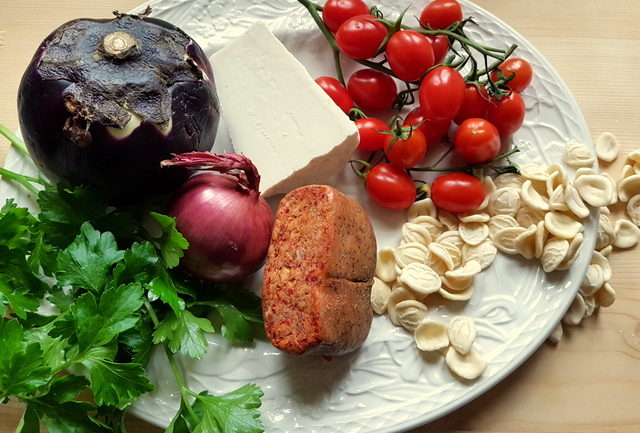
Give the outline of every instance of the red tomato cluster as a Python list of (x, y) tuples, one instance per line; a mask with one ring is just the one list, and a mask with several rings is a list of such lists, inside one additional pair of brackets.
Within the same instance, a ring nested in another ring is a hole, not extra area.
[[(417, 166), (424, 158), (428, 147), (441, 141), (454, 122), (457, 126), (453, 139), (455, 150), (466, 163), (472, 165), (484, 164), (495, 159), (500, 154), (501, 136), (511, 135), (522, 126), (526, 107), (520, 94), (531, 82), (534, 73), (528, 61), (518, 58), (508, 58), (481, 81), (474, 77), (469, 83), (453, 65), (443, 64), (450, 50), (450, 39), (445, 35), (424, 35), (417, 31), (386, 24), (376, 17), (363, 0), (327, 0), (323, 7), (322, 18), (328, 30), (334, 34), (337, 47), (344, 55), (358, 60), (373, 59), (380, 64), (387, 64), (389, 74), (370, 68), (357, 70), (348, 78), (346, 86), (329, 77), (320, 77), (317, 82), (346, 114), (355, 106), (365, 111), (382, 112), (391, 108), (398, 98), (398, 80), (411, 84), (417, 91), (418, 105), (404, 119), (404, 132), (393, 131), (379, 118), (372, 117), (356, 120), (360, 138), (359, 150), (372, 152), (382, 150), (388, 163), (376, 165), (369, 170), (365, 184), (372, 197), (383, 206), (398, 209), (409, 207), (415, 197), (415, 186), (406, 170)], [(454, 212), (467, 212), (485, 198), (480, 180), (470, 176), (456, 173), (439, 177), (432, 187), (432, 198), (439, 207)], [(434, 0), (426, 4), (419, 17), (420, 26), (427, 29), (454, 29), (463, 19), (463, 11), (457, 0)]]

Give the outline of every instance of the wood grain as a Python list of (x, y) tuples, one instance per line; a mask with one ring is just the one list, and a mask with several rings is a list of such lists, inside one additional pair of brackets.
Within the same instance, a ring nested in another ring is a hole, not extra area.
[[(571, 328), (557, 347), (545, 344), (520, 368), (504, 381), (468, 405), (429, 425), (414, 429), (411, 433), (443, 432), (640, 432), (640, 418), (640, 247), (629, 251), (615, 251), (612, 260), (614, 272), (613, 285), (617, 292), (616, 302), (579, 326)], [(568, 84), (584, 114), (593, 137), (607, 131), (613, 132), (623, 145), (623, 155), (640, 146), (640, 123), (638, 118), (640, 94), (636, 71), (640, 70), (640, 2), (633, 0), (538, 0), (534, 2), (511, 0), (477, 0), (477, 3), (508, 23), (532, 42), (549, 60)], [(71, 1), (26, 0), (9, 2), (4, 0), (0, 4), (0, 77), (0, 123), (14, 130), (18, 126), (15, 98), (21, 74), (38, 44), (49, 32), (63, 22), (76, 17), (108, 17), (113, 9), (125, 11), (137, 6), (140, 0), (111, 0), (107, 6), (100, 0)], [(13, 432), (21, 415), (20, 403), (0, 404), (0, 433)], [(156, 433), (162, 430), (129, 416), (129, 432), (134, 433)], [(621, 159), (604, 167), (616, 180), (624, 163)], [(0, 162), (6, 158), (7, 142), (0, 142)], [(619, 206), (614, 209), (614, 216), (623, 210)]]

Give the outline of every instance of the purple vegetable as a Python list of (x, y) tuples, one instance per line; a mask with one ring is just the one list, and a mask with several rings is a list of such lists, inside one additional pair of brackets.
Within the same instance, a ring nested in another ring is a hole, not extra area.
[(184, 166), (192, 170), (212, 170), (223, 174), (205, 172), (192, 177), (182, 186), (171, 206), (169, 215), (176, 218), (176, 228), (190, 242), (181, 263), (192, 275), (212, 282), (227, 283), (240, 281), (258, 270), (264, 262), (270, 241), (274, 220), (273, 212), (259, 192), (259, 173), (249, 159), (242, 155), (234, 154), (215, 155), (203, 152), (192, 152), (175, 157), (162, 163), (165, 167)]
[(148, 10), (140, 15), (117, 14), (113, 20), (78, 19), (62, 25), (42, 42), (23, 76), (18, 95), (18, 106), (21, 131), (33, 160), (49, 178), (67, 180), (74, 184), (90, 184), (112, 198), (128, 200), (153, 192), (161, 192), (179, 185), (186, 177), (187, 171), (182, 169), (160, 170), (160, 162), (173, 154), (212, 148), (218, 125), (218, 103), (210, 64), (199, 46), (180, 29), (159, 19), (147, 18)]

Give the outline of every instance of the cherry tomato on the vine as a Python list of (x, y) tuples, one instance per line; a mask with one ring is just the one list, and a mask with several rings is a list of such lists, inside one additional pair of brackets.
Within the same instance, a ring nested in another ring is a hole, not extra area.
[(446, 28), (455, 22), (462, 20), (462, 10), (460, 4), (455, 0), (434, 0), (425, 6), (420, 16), (419, 20), (422, 25), (434, 29), (444, 29)]
[(441, 123), (452, 120), (458, 112), (463, 102), (466, 84), (464, 79), (460, 73), (456, 70), (447, 66), (438, 66), (426, 74), (421, 83), (419, 89), (419, 101), (421, 110), (426, 118)]
[(354, 102), (347, 90), (338, 80), (332, 77), (323, 76), (317, 78), (315, 81), (331, 98), (345, 114), (349, 114), (349, 112), (354, 106)]
[(463, 103), (454, 120), (455, 124), (460, 124), (465, 120), (469, 118), (479, 117), (480, 118), (485, 118), (487, 114), (489, 99), (486, 89), (483, 87), (479, 87), (474, 84), (467, 84), (465, 89)]
[(327, 0), (323, 7), (322, 16), (323, 21), (326, 26), (331, 32), (335, 33), (343, 22), (357, 15), (364, 15), (369, 14), (369, 7), (361, 0)]
[(380, 22), (376, 21), (376, 17), (372, 15), (358, 15), (347, 20), (338, 28), (335, 39), (338, 47), (344, 54), (355, 59), (367, 59), (375, 56), (379, 47), (388, 33), (387, 28)]
[(465, 162), (469, 164), (482, 164), (488, 162), (498, 156), (501, 145), (500, 135), (495, 126), (485, 119), (479, 118), (470, 118), (462, 122), (455, 133), (454, 140), (455, 149)]
[(425, 35), (432, 43), (432, 47), (434, 52), (434, 64), (438, 64), (442, 62), (445, 58), (450, 48), (448, 36), (444, 35)]
[(379, 204), (384, 207), (389, 209), (400, 210), (408, 208), (415, 200), (416, 193), (415, 186), (411, 177), (404, 171), (390, 164), (378, 164), (370, 169), (366, 175), (365, 182), (365, 186), (370, 196)]
[(395, 82), (392, 77), (379, 71), (372, 69), (362, 69), (353, 73), (349, 79), (347, 85), (348, 92), (358, 106), (365, 110), (379, 111), (387, 109), (391, 107), (395, 101), (397, 96), (397, 87)]
[(486, 192), (482, 183), (478, 178), (464, 173), (451, 173), (437, 177), (431, 186), (431, 197), (435, 205), (439, 208), (452, 213), (463, 213), (475, 211), (481, 205), (485, 198)]
[(523, 125), (526, 110), (524, 102), (522, 98), (518, 92), (513, 91), (508, 95), (499, 100), (494, 98), (490, 100), (488, 111), (487, 118), (498, 130), (501, 136), (511, 135), (516, 132)]
[(394, 134), (386, 134), (386, 139), (384, 147), (385, 154), (388, 160), (396, 167), (405, 169), (415, 167), (425, 156), (427, 149), (427, 143), (425, 137), (419, 129), (406, 128), (411, 130), (402, 132), (402, 136), (397, 136)]
[(452, 121), (438, 122), (433, 121), (425, 118), (419, 106), (417, 107), (408, 113), (403, 122), (405, 126), (418, 126), (419, 129), (425, 137), (428, 146), (429, 146), (439, 143), (448, 132)]
[[(506, 83), (512, 91), (521, 92), (528, 87), (533, 77), (533, 68), (529, 62), (520, 58), (507, 58), (499, 67), (505, 77), (514, 77)], [(494, 70), (490, 75), (492, 81), (496, 81), (498, 78), (498, 73)]]
[(398, 78), (404, 81), (418, 81), (427, 70), (434, 65), (434, 53), (431, 42), (424, 35), (412, 30), (402, 30), (392, 35), (388, 41), (386, 47), (386, 55), (391, 69)]
[(390, 129), (386, 123), (379, 119), (375, 118), (364, 118), (354, 121), (359, 133), (359, 142), (358, 149), (364, 151), (374, 151), (383, 149), (387, 136), (387, 134), (378, 131), (389, 131)]

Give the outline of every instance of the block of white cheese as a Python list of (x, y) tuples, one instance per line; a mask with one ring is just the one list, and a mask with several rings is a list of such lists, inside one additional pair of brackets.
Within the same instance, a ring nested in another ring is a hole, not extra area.
[(283, 194), (303, 185), (324, 183), (333, 175), (344, 168), (357, 146), (359, 138), (355, 125), (316, 83), (305, 68), (263, 24), (257, 23), (236, 40), (213, 55), (211, 59), (222, 112), (227, 125), (235, 152), (243, 154), (252, 160), (261, 175), (260, 190), (264, 196)]

